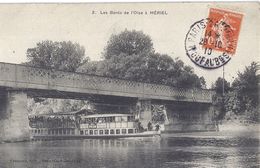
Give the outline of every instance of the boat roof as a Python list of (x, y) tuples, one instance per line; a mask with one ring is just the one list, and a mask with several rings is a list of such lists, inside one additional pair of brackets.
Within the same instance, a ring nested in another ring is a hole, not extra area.
[(82, 116), (85, 118), (89, 118), (104, 117), (121, 117), (119, 116), (123, 117), (126, 116), (124, 117), (129, 116), (133, 116), (133, 114), (95, 114), (91, 115)]

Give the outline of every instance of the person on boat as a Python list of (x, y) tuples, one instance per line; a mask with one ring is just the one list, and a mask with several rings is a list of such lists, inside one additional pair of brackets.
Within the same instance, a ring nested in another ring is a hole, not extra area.
[(138, 128), (139, 132), (143, 132), (144, 130), (144, 129), (140, 121), (138, 121)]
[(152, 129), (152, 124), (149, 120), (147, 127), (148, 127), (148, 131), (151, 131)]
[(155, 128), (156, 126), (156, 131), (159, 131), (160, 127), (159, 123), (158, 125), (157, 123), (156, 125)]

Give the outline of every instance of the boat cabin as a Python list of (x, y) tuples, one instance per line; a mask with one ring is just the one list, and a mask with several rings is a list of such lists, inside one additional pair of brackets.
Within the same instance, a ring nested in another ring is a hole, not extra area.
[(80, 134), (83, 135), (94, 135), (96, 136), (101, 135), (99, 136), (108, 135), (131, 134), (137, 132), (135, 121), (135, 117), (131, 114), (93, 114), (95, 115), (82, 116), (81, 120), (80, 129)]

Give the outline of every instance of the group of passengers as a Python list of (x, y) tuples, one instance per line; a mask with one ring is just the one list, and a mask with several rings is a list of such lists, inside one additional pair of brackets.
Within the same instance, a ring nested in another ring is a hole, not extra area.
[[(151, 121), (149, 121), (147, 125), (147, 129), (144, 129), (144, 128), (141, 123), (142, 122), (138, 121), (137, 126), (138, 130), (141, 132), (147, 131), (145, 130), (152, 131), (153, 129), (153, 125)], [(161, 125), (157, 124), (155, 126), (155, 131), (159, 131), (160, 130), (160, 126)]]

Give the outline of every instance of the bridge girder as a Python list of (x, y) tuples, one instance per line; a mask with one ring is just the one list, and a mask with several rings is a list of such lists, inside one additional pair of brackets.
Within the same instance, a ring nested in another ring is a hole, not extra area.
[(0, 87), (2, 87), (17, 90), (25, 90), (29, 95), (36, 96), (59, 98), (68, 97), (78, 99), (83, 99), (87, 97), (93, 97), (92, 94), (96, 97), (122, 97), (138, 99), (165, 100), (191, 102), (208, 103), (212, 103), (212, 91), (203, 89), (190, 89), (176, 88), (169, 86), (155, 84), (143, 83), (111, 78), (89, 75), (85, 74), (51, 70), (38, 68), (15, 64), (4, 63), (0, 63)]

